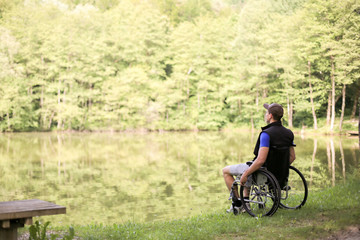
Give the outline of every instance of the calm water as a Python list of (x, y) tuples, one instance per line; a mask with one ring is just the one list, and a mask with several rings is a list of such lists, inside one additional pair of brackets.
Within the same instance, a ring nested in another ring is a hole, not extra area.
[[(45, 217), (55, 225), (102, 223), (122, 223), (130, 221), (145, 222), (179, 218), (217, 209), (225, 209), (229, 206), (228, 195), (224, 185), (220, 169), (225, 166), (252, 159), (252, 152), (258, 133), (244, 132), (233, 132), (167, 133), (148, 133), (144, 134), (126, 133), (34, 133), (0, 134), (0, 200), (5, 201), (35, 198), (54, 202), (67, 207), (67, 214)], [(352, 172), (359, 170), (360, 160), (358, 138), (332, 137), (319, 136), (318, 138), (295, 136), (297, 160), (293, 164), (303, 172), (310, 186), (310, 192), (322, 188), (339, 184), (345, 181)]]

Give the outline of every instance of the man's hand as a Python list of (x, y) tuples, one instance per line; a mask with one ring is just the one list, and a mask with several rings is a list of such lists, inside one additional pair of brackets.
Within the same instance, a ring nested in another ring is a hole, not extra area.
[(247, 181), (248, 177), (243, 174), (240, 180), (240, 184), (243, 186), (245, 186), (245, 184)]

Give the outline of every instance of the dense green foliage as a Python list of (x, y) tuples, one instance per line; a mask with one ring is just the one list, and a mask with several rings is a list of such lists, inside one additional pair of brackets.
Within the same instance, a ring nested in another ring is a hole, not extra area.
[(287, 114), (284, 118), (290, 127), (304, 125), (317, 127), (317, 117), (327, 118), (328, 129), (334, 129), (335, 116), (340, 117), (340, 130), (343, 116), (355, 117), (360, 90), (360, 0), (240, 0), (236, 1), (184, 0), (153, 0), (149, 1), (131, 0), (0, 0), (0, 131), (53, 130), (100, 130), (153, 129), (177, 130), (184, 129), (215, 129), (242, 125), (255, 126), (261, 121), (263, 113), (261, 106), (264, 102), (278, 102), (286, 106)]
[(59, 236), (60, 235), (51, 233), (52, 234), (47, 234), (47, 229), (50, 224), (50, 222), (49, 221), (42, 224), (41, 222), (37, 221), (32, 225), (29, 228), (29, 240), (54, 240), (58, 239), (67, 240), (73, 240), (75, 235), (75, 231), (73, 227), (70, 227), (69, 229), (69, 233), (65, 233), (63, 237), (61, 238), (59, 238)]

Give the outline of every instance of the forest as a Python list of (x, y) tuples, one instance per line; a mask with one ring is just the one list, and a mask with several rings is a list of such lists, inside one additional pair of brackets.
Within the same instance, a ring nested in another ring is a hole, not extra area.
[(344, 119), (354, 119), (358, 114), (360, 91), (360, 0), (0, 0), (0, 132), (69, 130), (84, 131), (120, 131), (141, 129), (152, 130), (214, 130), (244, 126), (254, 128), (264, 124), (263, 103), (279, 102), (285, 109), (284, 123), (291, 128), (305, 126), (310, 129), (326, 128), (330, 131), (342, 130)]

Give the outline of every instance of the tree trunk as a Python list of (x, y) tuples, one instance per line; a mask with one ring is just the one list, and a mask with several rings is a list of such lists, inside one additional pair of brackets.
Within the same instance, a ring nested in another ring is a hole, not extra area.
[(331, 113), (331, 92), (329, 92), (328, 96), (328, 100), (327, 113), (326, 124), (328, 127), (330, 123)]
[[(256, 83), (256, 108), (258, 112), (259, 100), (259, 94), (260, 96), (259, 91), (259, 87), (260, 85), (258, 80)], [(256, 69), (258, 66), (258, 57), (256, 54)], [(259, 77), (258, 75), (257, 77)]]
[(287, 103), (288, 115), (288, 124), (289, 128), (292, 128), (293, 127), (292, 116), (292, 112), (293, 112), (292, 110), (293, 108), (291, 100), (288, 95), (287, 99)]
[(186, 82), (187, 87), (186, 85), (187, 91), (186, 89), (187, 93), (187, 98), (189, 99), (190, 92), (190, 88), (189, 75), (190, 75), (192, 71), (192, 67), (190, 67), (187, 73)]
[(290, 102), (290, 109), (289, 124), (291, 125), (289, 125), (292, 129), (293, 125), (293, 104), (291, 99)]
[(356, 112), (357, 108), (358, 100), (360, 96), (360, 88), (359, 88), (356, 94), (354, 101), (354, 103), (351, 115), (351, 119), (355, 119)]
[(42, 84), (41, 88), (41, 92), (40, 105), (41, 112), (40, 110), (40, 120), (41, 118), (40, 127), (43, 128), (44, 128), (46, 118), (43, 116), (41, 115), (43, 115), (42, 111), (43, 113), (44, 97), (44, 87)]
[(346, 84), (343, 85), (342, 96), (342, 107), (340, 121), (339, 127), (340, 131), (342, 131), (342, 127), (344, 115), (345, 108), (345, 104), (346, 88)]
[(264, 99), (267, 98), (267, 89), (265, 89), (267, 88), (263, 89), (263, 97)]
[[(46, 117), (43, 116), (44, 112), (43, 110), (44, 104), (44, 85), (42, 82), (41, 86), (41, 90), (40, 103), (40, 121), (40, 128), (44, 129), (45, 127), (45, 125)], [(44, 76), (45, 75), (44, 73), (45, 65), (43, 56), (41, 56), (41, 62), (43, 66), (42, 67), (42, 76), (44, 81), (45, 81)]]
[(332, 93), (332, 98), (331, 115), (331, 119), (330, 130), (333, 131), (335, 119), (335, 71), (334, 58), (335, 57), (331, 56), (331, 69), (332, 69), (331, 73), (331, 77)]
[(336, 97), (335, 100), (335, 106), (338, 101), (342, 96), (343, 95), (340, 95)]
[(60, 87), (61, 81), (59, 78), (58, 93), (58, 114), (57, 112), (58, 116), (57, 129), (60, 129), (61, 125), (61, 111), (60, 106), (61, 102), (61, 98), (60, 93), (61, 95)]
[[(66, 88), (65, 86), (63, 96), (63, 103), (66, 109)], [(64, 118), (68, 118), (69, 124), (71, 121), (71, 115), (68, 116)], [(62, 129), (65, 129), (65, 124), (66, 120), (63, 121)], [(70, 123), (68, 127), (70, 130), (71, 128)]]
[(317, 119), (315, 109), (313, 98), (313, 93), (311, 81), (311, 63), (312, 62), (308, 61), (309, 80), (310, 99), (311, 103), (313, 119), (314, 123), (314, 128), (316, 131), (317, 127)]
[(51, 129), (52, 122), (55, 112), (52, 112), (52, 113), (49, 120), (49, 126), (48, 127), (50, 131)]
[(11, 127), (10, 122), (10, 115), (8, 111), (7, 113), (7, 130), (10, 131), (10, 125)]
[[(254, 131), (254, 125), (253, 114), (251, 117), (251, 130)], [(359, 126), (359, 132), (360, 130), (360, 124)]]

